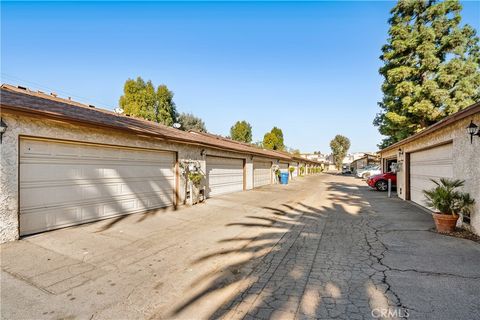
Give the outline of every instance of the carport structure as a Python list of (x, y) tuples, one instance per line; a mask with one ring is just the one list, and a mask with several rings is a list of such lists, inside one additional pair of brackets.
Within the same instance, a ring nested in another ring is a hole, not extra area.
[[(273, 183), (271, 167), (276, 164), (286, 171), (293, 158), (291, 154), (263, 149), (207, 133), (186, 132), (135, 117), (119, 114), (41, 92), (32, 91), (27, 88), (1, 85), (1, 102), (2, 120), (7, 129), (2, 138), (1, 152), (0, 215), (0, 243), (16, 239), (20, 236), (122, 215), (184, 204), (187, 198), (187, 185), (184, 167), (192, 164), (204, 176), (201, 187), (205, 189), (206, 197), (246, 190)], [(304, 160), (306, 164), (316, 165), (314, 161)]]

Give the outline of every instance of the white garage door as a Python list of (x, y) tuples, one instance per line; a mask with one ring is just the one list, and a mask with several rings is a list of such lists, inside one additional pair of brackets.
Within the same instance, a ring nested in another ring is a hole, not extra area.
[(289, 164), (287, 163), (280, 162), (279, 165), (280, 171), (285, 173), (288, 172)]
[(270, 161), (254, 161), (253, 165), (254, 169), (254, 187), (258, 187), (271, 184), (272, 174), (272, 162)]
[(149, 150), (44, 140), (22, 138), (20, 142), (20, 234), (25, 235), (114, 216), (169, 206), (173, 204), (174, 186), (174, 153)]
[(232, 192), (243, 191), (243, 160), (241, 159), (226, 158), (220, 157), (207, 156), (207, 172), (208, 194), (209, 197)]
[(410, 196), (411, 200), (425, 207), (425, 199), (422, 190), (433, 188), (434, 184), (430, 179), (434, 179), (437, 180), (442, 177), (450, 178), (453, 177), (453, 160), (452, 144), (448, 144), (431, 149), (417, 152), (411, 153), (410, 158)]

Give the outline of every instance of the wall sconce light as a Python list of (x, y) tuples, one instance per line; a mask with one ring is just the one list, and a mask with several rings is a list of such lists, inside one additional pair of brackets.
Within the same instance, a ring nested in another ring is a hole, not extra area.
[(4, 122), (2, 118), (0, 118), (0, 143), (2, 143), (3, 134), (5, 133), (8, 127), (6, 123)]
[(473, 143), (473, 136), (475, 136), (475, 135), (480, 137), (480, 131), (478, 126), (474, 123), (473, 124), (473, 120), (471, 120), (471, 122), (467, 128), (467, 132), (470, 136), (471, 144)]
[(203, 158), (206, 154), (206, 150), (204, 149), (202, 149), (200, 153), (200, 154)]
[(399, 158), (403, 158), (404, 153), (402, 149), (400, 148), (399, 147), (398, 152)]

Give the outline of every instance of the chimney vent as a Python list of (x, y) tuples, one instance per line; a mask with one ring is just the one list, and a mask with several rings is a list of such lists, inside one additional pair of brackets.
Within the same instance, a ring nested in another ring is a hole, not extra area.
[(95, 108), (95, 106), (93, 105), (89, 105), (90, 108)]
[(22, 90), (27, 90), (27, 88), (22, 86), (18, 86), (16, 87)]

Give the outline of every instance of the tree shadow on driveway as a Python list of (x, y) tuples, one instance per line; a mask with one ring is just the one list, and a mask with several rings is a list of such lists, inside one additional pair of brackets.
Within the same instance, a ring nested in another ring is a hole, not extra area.
[(345, 186), (333, 184), (327, 186), (328, 192), (325, 203), (318, 205), (307, 203), (283, 204), (277, 207), (261, 207), (272, 216), (248, 216), (249, 221), (230, 223), (225, 226), (259, 230), (254, 236), (222, 239), (218, 243), (239, 244), (233, 248), (221, 250), (202, 256), (191, 262), (194, 266), (222, 256), (226, 259), (217, 270), (203, 275), (191, 283), (194, 292), (173, 309), (169, 317), (182, 318), (187, 309), (194, 310), (198, 305), (206, 302), (212, 304), (213, 297), (221, 296), (215, 308), (202, 318), (218, 319), (257, 318), (261, 319), (278, 318), (284, 319), (300, 317), (305, 318), (327, 318), (352, 315), (371, 317), (371, 306), (386, 308), (401, 306), (394, 295), (390, 292), (379, 260), (384, 249), (375, 237), (375, 231), (368, 226), (364, 216), (371, 213), (366, 201), (357, 194), (346, 193)]

